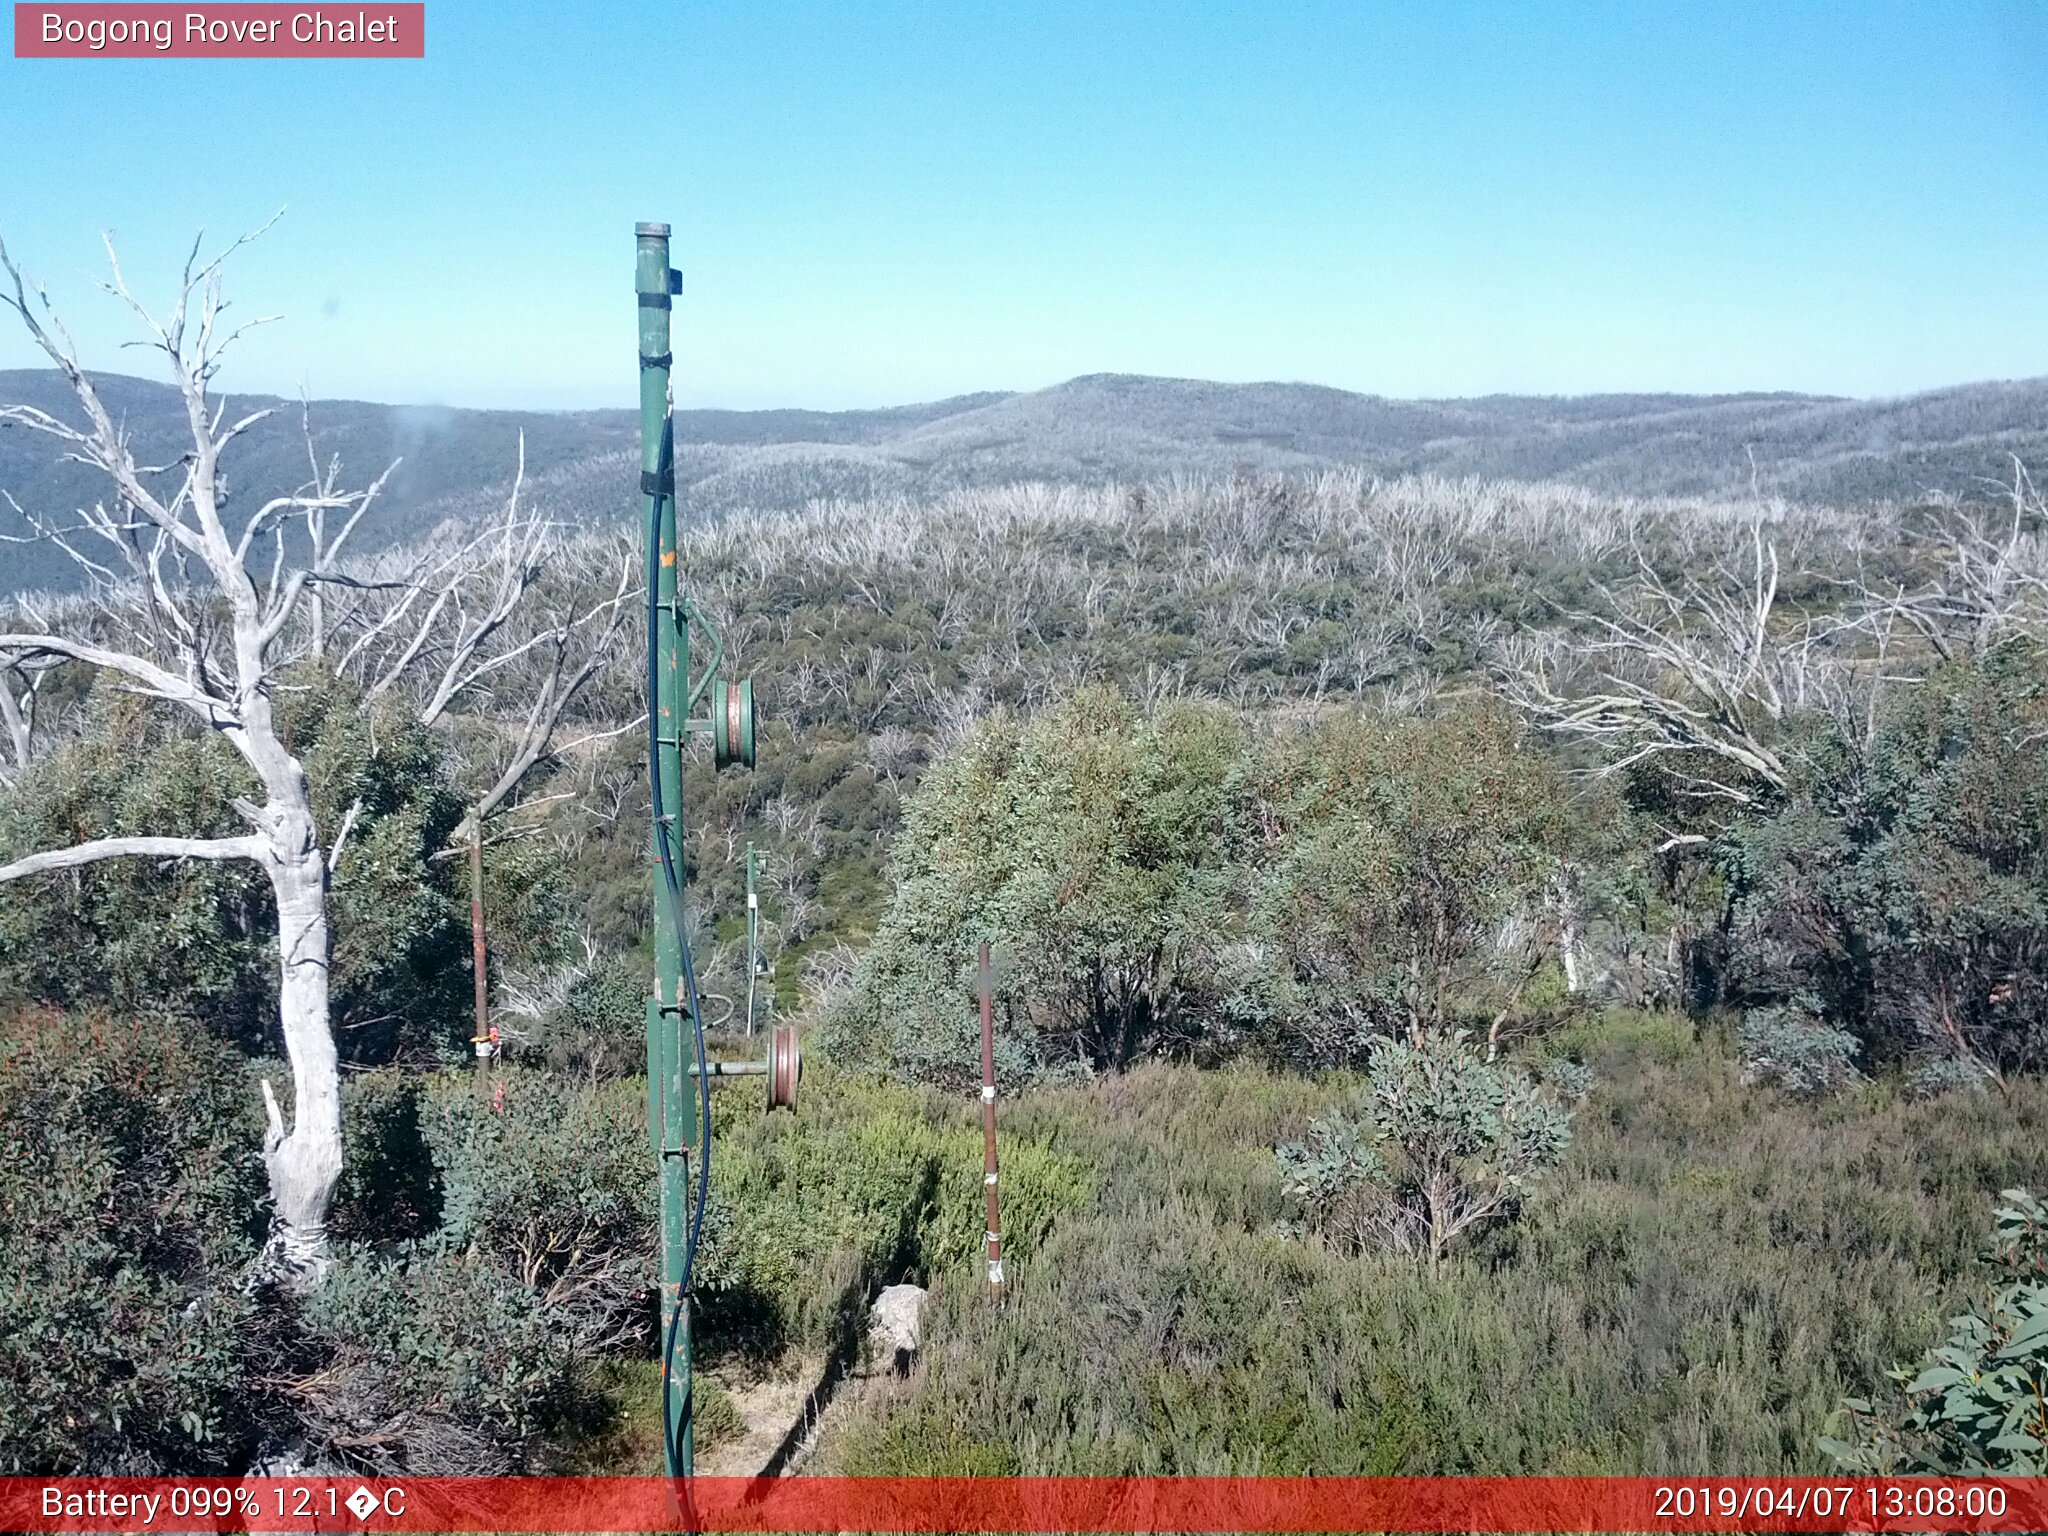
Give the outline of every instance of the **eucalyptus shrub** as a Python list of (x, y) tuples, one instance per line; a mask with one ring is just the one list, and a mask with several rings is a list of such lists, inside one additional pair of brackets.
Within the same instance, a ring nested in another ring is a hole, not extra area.
[(432, 1243), (493, 1267), (530, 1297), (552, 1326), (586, 1349), (613, 1346), (644, 1338), (642, 1301), (653, 1285), (657, 1222), (656, 1184), (647, 1135), (647, 1092), (640, 1081), (592, 1082), (500, 1066), (491, 1092), (484, 1094), (466, 1072), (438, 1075), (423, 1086), (420, 1122), (438, 1177), (441, 1219)]
[(980, 1081), (974, 946), (984, 938), (1000, 945), (998, 1070), (1009, 1083), (1081, 1069), (1122, 1067), (1150, 1052), (1186, 1044), (1200, 1032), (1200, 999), (1213, 983), (1213, 947), (1225, 923), (1241, 730), (1224, 711), (1172, 706), (1147, 719), (1107, 689), (1087, 689), (1025, 723), (1005, 714), (987, 722), (959, 754), (933, 770), (910, 806), (893, 856), (895, 892), (849, 990), (827, 1021), (827, 1049), (870, 1059), (926, 1082), (964, 1088)]
[(1948, 1320), (1949, 1336), (1914, 1366), (1891, 1371), (1897, 1394), (1888, 1400), (1847, 1399), (1835, 1419), (1840, 1434), (1822, 1438), (1821, 1447), (1845, 1470), (1865, 1474), (1923, 1473), (2041, 1476), (2048, 1472), (2048, 1207), (2024, 1188), (2003, 1191), (1985, 1264), (1997, 1285), (1968, 1310)]
[(359, 1463), (434, 1475), (487, 1475), (533, 1468), (553, 1433), (586, 1397), (581, 1369), (598, 1355), (647, 1348), (657, 1224), (643, 1085), (634, 1081), (588, 1082), (502, 1064), (487, 1081), (463, 1071), (408, 1078), (386, 1073), (350, 1085), (348, 1165), (336, 1205), (336, 1233), (345, 1240), (338, 1266), (302, 1313), (311, 1366), (296, 1375), (292, 1395), (311, 1438)]
[[(0, 884), (0, 1000), (77, 1009), (204, 1018), (221, 1033), (253, 1045), (260, 1041), (275, 990), (276, 945), (272, 898), (261, 870), (247, 861), (162, 861), (127, 858)], [(254, 788), (239, 760), (218, 739), (181, 725), (120, 688), (96, 687), (89, 696), (80, 732), (34, 763), (12, 792), (0, 794), (0, 861), (110, 835), (228, 836), (247, 831), (231, 803)]]
[(346, 1250), (304, 1309), (305, 1327), (324, 1353), (319, 1368), (298, 1380), (293, 1394), (304, 1422), (315, 1438), (361, 1464), (418, 1474), (470, 1476), (501, 1475), (529, 1468), (547, 1433), (574, 1403), (575, 1337), (513, 1277), (486, 1257), (415, 1242), (383, 1255), (366, 1246)]
[(1463, 1035), (1427, 1035), (1414, 1043), (1382, 1037), (1369, 1050), (1369, 1084), (1363, 1104), (1310, 1121), (1303, 1141), (1284, 1143), (1276, 1150), (1286, 1189), (1316, 1223), (1349, 1246), (1425, 1255), (1435, 1265), (1461, 1235), (1513, 1215), (1541, 1176), (1561, 1162), (1570, 1140), (1570, 1112), (1535, 1084), (1518, 1065), (1483, 1060)]
[(1089, 689), (1024, 723), (1000, 714), (924, 778), (896, 845), (893, 896), (849, 989), (828, 1015), (827, 1047), (933, 1084), (970, 1088), (979, 1078), (973, 945), (987, 937), (999, 948), (997, 1069), (1006, 1083), (1126, 1066), (1149, 1054), (1213, 1062), (1246, 1053), (1313, 1068), (1361, 1062), (1375, 1037), (1505, 1022), (1559, 1002), (1539, 1003), (1549, 948), (1534, 920), (1567, 842), (1561, 778), (1500, 710), (1472, 708), (1414, 720), (1349, 715), (1255, 738), (1237, 714), (1215, 705), (1173, 705), (1148, 714), (1107, 690)]
[(1797, 1005), (1748, 1010), (1738, 1030), (1743, 1079), (1748, 1084), (1774, 1084), (1802, 1098), (1831, 1095), (1863, 1080), (1854, 1063), (1862, 1044), (1848, 1031), (1832, 1027)]
[(2040, 747), (2048, 722), (2048, 654), (2031, 641), (2013, 640), (1885, 694), (1866, 731), (1817, 714), (1795, 720), (1794, 781), (1780, 803), (1731, 827), (1716, 847), (1731, 888), (1728, 966), (1740, 990), (1756, 1001), (1810, 997), (1829, 1024), (1855, 1034), (1875, 1067), (1906, 1059), (1954, 1059), (1998, 1079), (2048, 1065), (2048, 755)]
[(1952, 1092), (1982, 1094), (1988, 1091), (1991, 1081), (1981, 1066), (1957, 1057), (1931, 1056), (1914, 1063), (1907, 1071), (1905, 1085), (1910, 1096), (1917, 1098), (1933, 1098)]
[(1557, 870), (1567, 828), (1559, 772), (1498, 708), (1466, 708), (1419, 718), (1341, 717), (1303, 733), (1248, 768), (1257, 832), (1243, 875), (1249, 912), (1233, 1007), (1268, 1053), (1301, 1066), (1322, 1067), (1362, 1062), (1373, 1041), (1384, 1036), (1437, 1033), (1511, 1013), (1528, 998), (1545, 952), (1540, 945), (1499, 943), (1504, 920), (1528, 914)]
[(636, 952), (617, 952), (602, 958), (567, 986), (560, 1002), (539, 1022), (537, 1048), (552, 1068), (611, 1077), (645, 1071), (646, 1062), (645, 1013), (648, 994), (648, 963)]
[(0, 1012), (0, 1471), (12, 1474), (163, 1474), (231, 1471), (255, 1429), (261, 1354), (250, 1328), (255, 1309), (240, 1282), (261, 1235), (254, 1221), (263, 1180), (247, 1150), (258, 1134), (256, 1102), (242, 1063), (222, 1044), (178, 1020), (71, 1016), (39, 1011)]
[[(467, 902), (458, 895), (456, 861), (431, 861), (459, 819), (460, 804), (443, 783), (436, 740), (395, 709), (363, 704), (345, 684), (307, 673), (278, 695), (280, 728), (306, 768), (319, 825), (332, 830), (356, 810), (332, 888), (334, 1014), (340, 1048), (353, 1060), (378, 1060), (401, 1050), (433, 1050), (451, 1037), (467, 1003)], [(0, 886), (0, 995), (70, 1007), (177, 1013), (255, 1051), (274, 1050), (277, 955), (271, 893), (261, 870), (250, 862), (166, 861), (126, 858)], [(231, 802), (253, 790), (243, 764), (215, 738), (111, 688), (94, 688), (80, 732), (37, 761), (13, 793), (0, 797), (0, 858), (103, 836), (134, 834), (224, 836), (247, 830)]]

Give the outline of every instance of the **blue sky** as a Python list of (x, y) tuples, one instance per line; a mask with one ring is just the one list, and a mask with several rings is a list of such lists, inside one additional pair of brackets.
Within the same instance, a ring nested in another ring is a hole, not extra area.
[[(100, 229), (111, 227), (136, 285), (159, 293), (197, 227), (221, 237), (290, 211), (232, 271), (242, 309), (286, 316), (245, 343), (229, 384), (388, 400), (568, 407), (630, 402), (632, 223), (668, 219), (687, 286), (678, 316), (678, 389), (689, 403), (842, 407), (1041, 386), (1093, 370), (1319, 382), (1395, 396), (1781, 388), (1868, 395), (2048, 372), (2048, 6), (1994, 0), (1921, 5), (1712, 3), (1122, 3), (481, 3), (429, 0), (425, 61), (0, 61), (0, 233), (60, 301), (92, 364), (136, 368), (115, 310), (94, 291)], [(32, 361), (18, 336), (0, 331), (0, 368)]]

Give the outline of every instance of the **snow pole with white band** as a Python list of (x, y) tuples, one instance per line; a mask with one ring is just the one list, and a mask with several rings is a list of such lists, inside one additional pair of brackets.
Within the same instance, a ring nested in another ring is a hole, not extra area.
[(978, 972), (983, 1086), (981, 1090), (984, 1136), (984, 1179), (986, 1210), (985, 1251), (990, 1302), (1001, 1303), (1005, 1284), (1001, 1255), (996, 1134), (996, 1095), (993, 1040), (993, 986), (990, 944), (984, 940), (978, 948)]

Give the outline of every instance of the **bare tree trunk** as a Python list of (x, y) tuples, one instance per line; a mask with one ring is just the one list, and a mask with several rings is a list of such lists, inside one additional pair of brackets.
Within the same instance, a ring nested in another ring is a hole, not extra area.
[(296, 850), (278, 849), (265, 862), (278, 908), (280, 955), (279, 1015), (294, 1086), (292, 1122), (288, 1133), (267, 1079), (262, 1085), (268, 1123), (263, 1151), (273, 1206), (271, 1233), (258, 1272), (298, 1290), (317, 1286), (328, 1264), (326, 1220), (343, 1161), (337, 1051), (329, 1023), (330, 938), (326, 906), (328, 870), (315, 838), (310, 808), (300, 807), (277, 816), (280, 832), (304, 835)]
[(1583, 936), (1583, 912), (1575, 870), (1567, 864), (1559, 872), (1554, 887), (1559, 914), (1559, 952), (1568, 994), (1576, 996), (1582, 989), (1579, 959)]
[[(27, 772), (32, 757), (31, 716), (14, 694), (14, 669), (0, 669), (0, 723), (4, 723), (10, 745), (11, 771), (0, 767), (0, 784), (11, 783), (14, 775)], [(32, 706), (33, 690), (22, 697)]]

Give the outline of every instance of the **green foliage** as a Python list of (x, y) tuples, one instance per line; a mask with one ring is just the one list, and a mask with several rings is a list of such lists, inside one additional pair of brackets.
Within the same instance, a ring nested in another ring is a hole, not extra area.
[(560, 1002), (538, 1023), (536, 1045), (551, 1069), (607, 1076), (644, 1073), (646, 1066), (645, 1022), (651, 960), (637, 951), (603, 956), (569, 983)]
[[(699, 1266), (703, 1336), (710, 1350), (773, 1354), (788, 1346), (843, 1351), (857, 1348), (872, 1286), (959, 1271), (981, 1252), (984, 1223), (979, 1107), (938, 1099), (900, 1083), (848, 1076), (823, 1063), (807, 1065), (799, 1115), (762, 1117), (751, 1095), (718, 1095), (713, 1194)], [(1087, 1206), (1095, 1181), (1089, 1165), (1028, 1132), (1005, 1135), (1001, 1149), (1005, 1251), (1022, 1258), (1035, 1252), (1063, 1213)]]
[[(657, 1238), (656, 1192), (641, 1080), (577, 1078), (501, 1063), (490, 1087), (464, 1071), (414, 1077), (368, 1074), (349, 1085), (350, 1158), (336, 1224), (352, 1241), (336, 1274), (307, 1311), (307, 1363), (295, 1378), (300, 1417), (316, 1440), (374, 1466), (449, 1474), (543, 1468), (605, 1390), (601, 1361), (656, 1352), (651, 1306)], [(859, 1347), (867, 1297), (875, 1283), (961, 1271), (979, 1253), (983, 1221), (978, 1106), (942, 1101), (897, 1083), (846, 1078), (819, 1064), (806, 1071), (800, 1115), (762, 1117), (756, 1095), (737, 1089), (717, 1094), (713, 1195), (697, 1270), (696, 1343), (700, 1361), (763, 1359), (791, 1348), (848, 1356)], [(1027, 1134), (1004, 1142), (1005, 1242), (1020, 1257), (1034, 1253), (1063, 1213), (1085, 1207), (1094, 1194), (1087, 1165)]]
[(1769, 997), (1811, 993), (1831, 1022), (1856, 1033), (1879, 1062), (1906, 1053), (1959, 1059), (1999, 1078), (2048, 1062), (2048, 778), (2040, 737), (2048, 722), (2048, 663), (2037, 646), (2018, 640), (1889, 693), (1866, 740), (1826, 720), (1806, 722), (1801, 779), (1784, 807), (1768, 818), (1738, 825), (1723, 840), (1723, 857), (1735, 885), (1739, 944), (1734, 958), (1746, 986)]
[(1270, 1235), (1290, 1204), (1272, 1148), (1350, 1101), (1358, 1086), (1342, 1074), (1322, 1083), (1239, 1065), (1216, 1071), (1152, 1064), (1080, 1087), (1050, 1088), (1009, 1106), (1006, 1134), (1037, 1137), (1098, 1169), (1092, 1206), (1064, 1214), (992, 1312), (971, 1275), (939, 1278), (927, 1311), (923, 1365), (905, 1392), (861, 1406), (826, 1451), (840, 1472), (1002, 1471), (1032, 1475), (1160, 1473), (1590, 1475), (1822, 1474), (1816, 1440), (1841, 1397), (1872, 1394), (1890, 1362), (1913, 1354), (1968, 1284), (1957, 1268), (1981, 1229), (1983, 1190), (2048, 1178), (2048, 1086), (2030, 1078), (2001, 1096), (1959, 1096), (1928, 1105), (1876, 1094), (1811, 1105), (1744, 1087), (1734, 1057), (1680, 1019), (1622, 1015), (1572, 1025), (1573, 1047), (1602, 1085), (1575, 1117), (1571, 1151), (1520, 1217), (1427, 1267)]
[(167, 1020), (114, 1020), (37, 1011), (0, 1012), (0, 1469), (17, 1474), (217, 1472), (231, 1468), (247, 1443), (260, 1402), (252, 1378), (251, 1304), (240, 1288), (241, 1271), (256, 1252), (261, 1175), (250, 1153), (261, 1125), (252, 1086), (234, 1053), (190, 1026)]
[(1254, 961), (1243, 968), (1238, 1002), (1276, 1056), (1315, 1067), (1360, 1061), (1376, 1037), (1440, 1031), (1521, 1003), (1539, 972), (1540, 951), (1505, 953), (1496, 938), (1504, 919), (1531, 908), (1556, 871), (1565, 822), (1558, 774), (1498, 709), (1469, 708), (1418, 719), (1341, 718), (1302, 733), (1254, 772), (1256, 844), (1250, 851), (1248, 940)]
[(1922, 1473), (2040, 1476), (2048, 1472), (2048, 1208), (2023, 1188), (2003, 1191), (1986, 1264), (2002, 1284), (1948, 1323), (1949, 1338), (1924, 1356), (1918, 1367), (1893, 1370), (1896, 1394), (1878, 1406), (1864, 1398), (1845, 1402), (1837, 1425), (1853, 1438), (1824, 1437), (1819, 1444), (1843, 1469), (1864, 1474)]
[(629, 1081), (586, 1082), (502, 1064), (489, 1081), (464, 1073), (358, 1078), (348, 1093), (349, 1158), (337, 1210), (337, 1234), (354, 1240), (304, 1314), (312, 1366), (295, 1379), (300, 1416), (315, 1439), (372, 1466), (451, 1475), (483, 1475), (531, 1468), (589, 1392), (582, 1370), (602, 1352), (651, 1347), (648, 1315), (656, 1225), (643, 1087)]
[[(574, 932), (577, 900), (560, 852), (550, 839), (494, 834), (501, 820), (516, 822), (519, 812), (503, 812), (486, 825), (483, 889), (493, 974), (510, 967), (543, 967), (559, 962), (568, 951)], [(469, 979), (466, 953), (457, 973), (467, 989)], [(462, 902), (463, 934), (468, 935), (467, 899)]]
[(1914, 1064), (1907, 1074), (1905, 1084), (1907, 1091), (1919, 1097), (1935, 1097), (1948, 1092), (1962, 1092), (1983, 1093), (1988, 1091), (1989, 1082), (1983, 1068), (1973, 1063), (1956, 1057), (1928, 1057)]
[[(234, 1038), (260, 1040), (275, 984), (275, 927), (268, 882), (253, 863), (121, 859), (0, 885), (0, 998), (121, 1014), (171, 1014), (207, 1021)], [(222, 741), (168, 721), (162, 711), (116, 687), (94, 688), (80, 733), (37, 762), (13, 793), (0, 795), (0, 861), (102, 837), (140, 835), (227, 836), (247, 830), (230, 802), (252, 788), (246, 771)]]
[(1191, 996), (1224, 913), (1234, 771), (1242, 734), (1224, 713), (1202, 708), (1170, 708), (1144, 720), (1112, 692), (1086, 690), (1023, 725), (1006, 716), (988, 722), (964, 751), (934, 771), (910, 809), (894, 855), (895, 895), (827, 1034), (830, 1049), (885, 1062), (920, 1080), (957, 1087), (979, 1078), (973, 955), (977, 940), (1001, 946), (999, 1072), (1010, 1083), (1066, 1068), (1123, 1066), (1150, 1050), (1189, 1036)]
[(330, 921), (334, 949), (332, 1007), (339, 1038), (354, 1060), (381, 1061), (400, 1051), (442, 1053), (467, 998), (467, 904), (459, 892), (460, 866), (450, 861), (429, 862), (460, 822), (461, 805), (445, 784), (440, 742), (389, 700), (365, 703), (351, 686), (312, 668), (300, 668), (278, 692), (278, 728), (306, 769), (317, 825), (331, 838), (359, 805), (331, 890)]
[(417, 1078), (389, 1070), (348, 1075), (342, 1084), (343, 1169), (328, 1223), (331, 1236), (344, 1241), (388, 1241), (420, 1237), (439, 1225), (442, 1197), (440, 1178), (421, 1123), (422, 1089)]
[(305, 1326), (324, 1354), (320, 1369), (299, 1381), (295, 1393), (302, 1419), (327, 1444), (345, 1446), (351, 1458), (388, 1470), (443, 1475), (500, 1475), (526, 1468), (548, 1428), (572, 1401), (574, 1338), (512, 1275), (483, 1256), (415, 1243), (387, 1256), (360, 1247), (346, 1253), (305, 1308)]
[[(331, 836), (359, 806), (332, 888), (333, 1011), (345, 1058), (377, 1062), (401, 1053), (440, 1055), (466, 1033), (468, 917), (458, 861), (432, 861), (460, 820), (461, 806), (445, 784), (437, 740), (388, 704), (365, 705), (345, 683), (303, 670), (278, 690), (278, 728), (306, 767), (318, 825)], [(277, 964), (274, 909), (266, 879), (254, 864), (130, 859), (0, 886), (0, 997), (192, 1018), (252, 1050), (277, 1050), (274, 1004)], [(246, 830), (230, 801), (253, 791), (246, 770), (224, 743), (114, 688), (98, 688), (79, 732), (37, 763), (16, 792), (0, 798), (0, 860), (98, 837), (135, 834), (217, 836)], [(560, 913), (558, 875), (542, 867), (523, 875), (508, 868), (499, 888), (534, 891), (524, 902), (507, 899), (503, 941), (514, 947), (525, 937), (515, 918), (533, 906)], [(540, 850), (522, 850), (494, 864), (543, 864)]]
[(589, 1348), (641, 1337), (640, 1304), (653, 1283), (656, 1218), (654, 1170), (647, 1143), (645, 1089), (628, 1081), (589, 1082), (502, 1066), (488, 1088), (463, 1073), (443, 1074), (423, 1084), (420, 1121), (437, 1172), (441, 1220), (432, 1240), (441, 1248), (471, 1253), (487, 1261), (531, 1296), (555, 1327)]
[(1597, 1084), (1598, 1075), (1593, 1069), (1567, 1057), (1557, 1056), (1548, 1058), (1543, 1062), (1542, 1075), (1545, 1083), (1564, 1104), (1575, 1105), (1587, 1098)]
[(961, 753), (933, 769), (911, 803), (895, 855), (895, 895), (850, 988), (829, 1019), (829, 1045), (924, 1081), (960, 1087), (976, 1073), (972, 945), (985, 936), (1001, 951), (999, 1067), (1007, 1081), (1041, 1079), (1063, 1067), (1119, 1068), (1150, 1052), (1217, 1059), (1243, 1049), (1315, 1066), (1360, 1061), (1373, 1037), (1491, 1016), (1496, 1025), (1540, 1002), (1545, 982), (1541, 946), (1497, 943), (1504, 919), (1532, 910), (1556, 870), (1566, 822), (1556, 773), (1497, 711), (1471, 709), (1415, 721), (1346, 717), (1313, 725), (1278, 747), (1254, 740), (1227, 710), (1180, 704), (1146, 717), (1106, 690), (1089, 690), (1021, 725), (1006, 715), (986, 723)]
[(1836, 1093), (1862, 1080), (1854, 1064), (1862, 1044), (1848, 1031), (1830, 1027), (1812, 1013), (1794, 1005), (1748, 1010), (1738, 1032), (1745, 1081), (1754, 1084), (1775, 1084), (1796, 1095), (1815, 1097)]
[(1436, 1265), (1460, 1235), (1514, 1214), (1539, 1177), (1559, 1164), (1570, 1141), (1570, 1113), (1513, 1064), (1484, 1061), (1461, 1036), (1428, 1035), (1413, 1044), (1383, 1037), (1372, 1042), (1366, 1103), (1310, 1122), (1303, 1141), (1284, 1143), (1276, 1150), (1288, 1193), (1306, 1206), (1318, 1224), (1356, 1249), (1382, 1248), (1423, 1255)]
[(692, 1377), (693, 1445), (698, 1452), (744, 1435), (746, 1428), (745, 1419), (730, 1393), (719, 1379), (707, 1372), (698, 1372)]

